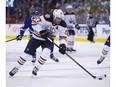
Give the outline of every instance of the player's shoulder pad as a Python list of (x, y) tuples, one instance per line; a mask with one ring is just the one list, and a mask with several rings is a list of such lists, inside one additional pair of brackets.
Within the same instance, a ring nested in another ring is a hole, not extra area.
[(66, 22), (63, 20), (62, 19), (59, 25), (66, 28), (67, 26)]
[(53, 21), (53, 17), (51, 15), (47, 14), (45, 16), (44, 14), (44, 19), (47, 21), (52, 22)]
[(70, 14), (67, 12), (65, 12), (64, 15), (76, 15), (74, 12), (70, 12), (72, 13)]
[(45, 14), (46, 19), (47, 18), (50, 18), (50, 15), (49, 14)]

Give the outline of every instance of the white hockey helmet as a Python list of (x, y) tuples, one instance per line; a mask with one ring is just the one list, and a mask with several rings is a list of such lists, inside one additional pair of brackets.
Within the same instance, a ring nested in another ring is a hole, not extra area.
[(63, 18), (64, 16), (64, 14), (62, 10), (60, 9), (55, 9), (53, 12), (53, 14), (54, 18), (58, 17), (59, 18)]
[(72, 5), (69, 5), (65, 8), (68, 9), (73, 9)]

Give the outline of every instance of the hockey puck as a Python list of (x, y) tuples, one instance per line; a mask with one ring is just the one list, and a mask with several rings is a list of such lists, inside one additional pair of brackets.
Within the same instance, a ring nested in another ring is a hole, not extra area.
[(104, 76), (107, 77), (106, 73)]
[(102, 80), (102, 78), (99, 78), (99, 80)]

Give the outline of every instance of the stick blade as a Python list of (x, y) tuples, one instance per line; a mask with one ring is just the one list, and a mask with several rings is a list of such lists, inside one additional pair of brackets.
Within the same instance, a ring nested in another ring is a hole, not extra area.
[(101, 76), (95, 76), (95, 79), (102, 80), (108, 76), (105, 74)]

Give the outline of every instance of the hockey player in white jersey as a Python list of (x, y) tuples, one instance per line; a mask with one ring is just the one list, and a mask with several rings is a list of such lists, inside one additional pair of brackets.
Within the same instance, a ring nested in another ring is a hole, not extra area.
[(72, 5), (68, 5), (66, 8), (66, 13), (64, 15), (64, 19), (67, 24), (68, 33), (67, 37), (68, 35), (67, 47), (67, 51), (73, 52), (71, 51), (77, 51), (74, 49), (73, 48), (75, 40), (75, 32), (74, 28), (75, 30), (76, 21), (76, 17), (74, 11), (73, 13), (73, 9)]
[[(39, 22), (37, 22), (40, 14), (39, 11), (35, 10), (33, 10), (31, 14), (33, 15), (25, 19), (23, 26), (20, 28), (20, 31), (16, 38), (17, 41), (23, 40), (22, 39), (26, 30), (28, 29), (30, 34), (31, 35), (29, 35), (31, 39), (33, 30), (32, 25), (35, 25)], [(33, 54), (32, 63), (35, 63), (36, 59), (36, 52), (34, 56)]]
[(49, 56), (54, 44), (50, 41), (49, 42), (48, 37), (52, 39), (53, 40), (55, 36), (56, 36), (58, 32), (59, 34), (59, 41), (60, 39), (59, 51), (61, 54), (65, 54), (66, 50), (66, 39), (67, 35), (66, 34), (67, 26), (65, 22), (65, 21), (62, 20), (62, 13), (58, 10), (57, 10), (52, 13), (54, 14), (50, 16), (46, 16), (44, 15), (40, 17), (40, 22), (36, 25), (32, 26), (34, 30), (32, 38), (30, 39), (23, 54), (20, 56), (17, 62), (18, 63), (17, 66), (14, 67), (9, 73), (10, 76), (14, 76), (18, 71), (21, 66), (24, 65), (27, 59), (32, 57), (36, 51), (36, 49), (40, 46), (42, 46), (42, 53), (40, 57), (39, 57), (37, 62), (36, 63), (35, 67), (33, 69), (32, 74), (36, 76), (37, 74), (37, 72), (40, 68), (45, 63), (49, 57)]
[(110, 36), (109, 36), (106, 41), (103, 48), (100, 58), (97, 62), (97, 64), (101, 64), (103, 60), (104, 60), (106, 56), (109, 52), (110, 48)]
[[(41, 21), (40, 20), (39, 15), (40, 15), (39, 11), (35, 10), (32, 11), (32, 16), (26, 19), (23, 26), (20, 28), (20, 31), (16, 38), (17, 41), (22, 40), (22, 36), (23, 37), (26, 30), (29, 29), (30, 35), (30, 39), (32, 36), (32, 32), (34, 31), (32, 27), (32, 25), (34, 25), (39, 24), (37, 23)], [(56, 58), (55, 57), (53, 53), (53, 48), (50, 55), (50, 58), (56, 62), (60, 61)], [(35, 63), (36, 59), (36, 52), (32, 59), (32, 63)]]

